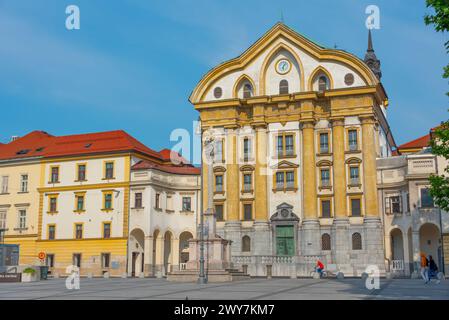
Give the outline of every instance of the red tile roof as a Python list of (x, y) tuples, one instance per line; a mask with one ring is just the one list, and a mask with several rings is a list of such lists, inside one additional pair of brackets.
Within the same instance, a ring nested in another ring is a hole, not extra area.
[(399, 146), (398, 147), (399, 150), (404, 149), (424, 148), (428, 147), (430, 144), (430, 134), (428, 134), (419, 138), (406, 143)]
[(58, 157), (78, 155), (83, 155), (130, 151), (140, 153), (147, 156), (162, 160), (161, 156), (155, 151), (147, 147), (131, 136), (122, 130), (96, 133), (61, 136), (53, 136), (43, 131), (34, 131), (16, 140), (4, 145), (0, 149), (0, 160), (21, 158), (44, 157)]
[(169, 173), (185, 175), (198, 175), (201, 173), (201, 169), (193, 166), (189, 164), (180, 165), (176, 165), (170, 164), (171, 165), (164, 164), (166, 165), (160, 165), (146, 160), (142, 160), (132, 166), (132, 170), (138, 170), (153, 169)]
[[(41, 157), (46, 158), (107, 153), (128, 152), (134, 152), (142, 154), (155, 161), (146, 160), (141, 160), (132, 167), (133, 170), (147, 169), (151, 168), (174, 174), (196, 175), (200, 175), (200, 169), (193, 166), (184, 158), (177, 153), (165, 148), (159, 152), (152, 150), (122, 130), (113, 131), (63, 136), (53, 136), (43, 131), (34, 131), (7, 144), (0, 144), (0, 160), (19, 159)], [(171, 156), (180, 162), (171, 163)]]
[(164, 161), (168, 161), (173, 162), (171, 161), (172, 159), (175, 163), (180, 164), (180, 163), (187, 164), (190, 162), (187, 160), (178, 153), (169, 149), (162, 149), (159, 153)]

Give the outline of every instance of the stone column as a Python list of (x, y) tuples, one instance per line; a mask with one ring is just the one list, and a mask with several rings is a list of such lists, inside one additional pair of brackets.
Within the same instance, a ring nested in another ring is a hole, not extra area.
[(318, 219), (317, 204), (316, 170), (315, 155), (315, 138), (314, 121), (312, 120), (302, 122), (303, 150), (302, 154), (303, 182), (303, 197), (304, 219), (302, 224), (303, 234), (301, 246), (302, 248), (301, 253), (304, 255), (318, 255), (320, 252), (320, 228)]
[(348, 216), (347, 203), (347, 191), (346, 193), (347, 185), (346, 175), (345, 152), (345, 139), (344, 118), (341, 118), (332, 120), (332, 141), (333, 163), (333, 177), (334, 199), (335, 206), (334, 211), (335, 218), (347, 220)]
[(376, 149), (374, 143), (375, 142), (374, 131), (375, 120), (373, 116), (368, 116), (366, 117), (361, 117), (362, 127), (362, 143), (363, 165), (364, 186), (365, 206), (365, 213), (366, 217), (372, 217), (379, 218), (377, 194), (376, 158)]
[(415, 277), (420, 277), (420, 255), (421, 251), (420, 244), (420, 237), (419, 230), (417, 231), (413, 230), (412, 233), (413, 256), (413, 263), (414, 271), (412, 276)]
[(164, 240), (163, 235), (159, 234), (156, 240), (156, 255), (155, 268), (155, 272), (157, 277), (161, 277), (163, 273), (164, 259)]
[(267, 129), (265, 124), (255, 127), (256, 134), (253, 153), (255, 157), (255, 170), (254, 175), (255, 197), (255, 213), (254, 234), (252, 250), (254, 255), (272, 255), (272, 248), (270, 244), (270, 233), (268, 203), (267, 180), (268, 176), (267, 166), (268, 162), (267, 143)]
[(349, 233), (349, 222), (347, 204), (347, 182), (345, 156), (345, 118), (336, 118), (332, 120), (332, 141), (333, 163), (333, 179), (334, 201), (334, 220), (332, 230), (332, 249), (334, 253), (335, 261), (333, 261), (339, 265), (349, 264), (349, 252), (351, 243)]
[(383, 245), (383, 235), (382, 224), (379, 213), (378, 206), (376, 160), (375, 131), (374, 133), (375, 120), (373, 115), (366, 116), (360, 117), (362, 125), (362, 143), (363, 167), (363, 178), (364, 176), (363, 186), (365, 202), (365, 217), (364, 222), (366, 230), (365, 240), (368, 252), (367, 259), (368, 264), (377, 264), (381, 270), (385, 270), (385, 265)]
[(144, 253), (144, 277), (148, 277), (152, 275), (152, 267), (154, 262), (153, 259), (153, 237), (149, 236), (145, 237), (145, 241), (144, 248), (145, 248)]
[(406, 276), (410, 276), (410, 260), (409, 247), (408, 234), (406, 233), (404, 234), (402, 234), (403, 246), (404, 267), (404, 272)]
[(176, 239), (174, 238), (173, 237), (171, 247), (172, 245), (172, 265), (173, 271), (178, 271), (179, 269), (179, 254), (180, 256), (179, 249), (179, 239)]
[(226, 151), (225, 155), (226, 159), (226, 175), (225, 179), (226, 185), (226, 213), (227, 217), (225, 227), (225, 238), (234, 242), (231, 248), (233, 254), (240, 254), (240, 229), (241, 225), (240, 216), (240, 198), (239, 169), (237, 153), (237, 143), (236, 128), (232, 127), (227, 129), (226, 140)]

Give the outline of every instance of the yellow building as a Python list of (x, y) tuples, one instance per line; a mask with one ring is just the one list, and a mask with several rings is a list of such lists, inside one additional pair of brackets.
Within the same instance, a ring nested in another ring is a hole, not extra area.
[(40, 175), (41, 171), (40, 160), (42, 157), (48, 136), (45, 132), (35, 131), (19, 139), (13, 139), (10, 143), (0, 145), (0, 229), (4, 229), (4, 243), (9, 244), (18, 244), (20, 252), (19, 261), (20, 264), (34, 264), (39, 261), (36, 251), (36, 242), (39, 231), (38, 213), (39, 205), (39, 196), (37, 189), (40, 183)]
[[(233, 241), (232, 250), (234, 264), (245, 266), (251, 275), (307, 275), (318, 258), (346, 273), (359, 275), (370, 264), (377, 265), (381, 271), (385, 270), (381, 220), (379, 215), (376, 186), (376, 158), (390, 156), (394, 142), (386, 118), (387, 96), (381, 83), (380, 63), (375, 56), (370, 35), (366, 58), (362, 60), (342, 50), (324, 48), (297, 33), (280, 22), (237, 58), (224, 62), (207, 73), (193, 91), (189, 99), (200, 114), (203, 130), (212, 131), (215, 142), (213, 170), (215, 176), (213, 182), (203, 184), (214, 188), (214, 200), (218, 233), (226, 239)], [(207, 206), (207, 187), (203, 189), (204, 206)]]
[(5, 243), (20, 244), (20, 264), (39, 264), (38, 253), (43, 252), (46, 256), (46, 262), (52, 273), (64, 274), (67, 267), (71, 265), (79, 265), (82, 275), (101, 275), (107, 272), (113, 276), (121, 275), (127, 271), (127, 257), (129, 198), (131, 166), (141, 160), (150, 160), (156, 163), (163, 163), (161, 156), (122, 131), (117, 131), (56, 137), (40, 131), (35, 131), (8, 144), (0, 146), (0, 174), (3, 183), (0, 198), (0, 213), (6, 216), (6, 228)]

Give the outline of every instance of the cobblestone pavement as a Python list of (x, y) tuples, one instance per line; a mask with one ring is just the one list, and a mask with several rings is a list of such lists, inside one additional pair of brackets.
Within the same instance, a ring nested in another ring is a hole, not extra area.
[(382, 279), (380, 289), (370, 291), (366, 289), (364, 281), (360, 279), (346, 279), (342, 280), (330, 279), (317, 280), (311, 279), (253, 279), (245, 281), (229, 283), (212, 283), (200, 286), (196, 284), (168, 282), (164, 279), (142, 279), (138, 278), (130, 279), (114, 278), (108, 279), (96, 278), (92, 279), (82, 278), (80, 282), (80, 290), (67, 290), (65, 284), (65, 279), (52, 279), (40, 282), (30, 283), (0, 283), (0, 299), (145, 299), (161, 299), (165, 300), (176, 299), (184, 300), (205, 299), (218, 299), (273, 300), (282, 299), (293, 300), (326, 299), (426, 299), (434, 300), (441, 299), (449, 300), (449, 280), (443, 281), (439, 284), (433, 283), (426, 285), (421, 280), (401, 279), (392, 280)]

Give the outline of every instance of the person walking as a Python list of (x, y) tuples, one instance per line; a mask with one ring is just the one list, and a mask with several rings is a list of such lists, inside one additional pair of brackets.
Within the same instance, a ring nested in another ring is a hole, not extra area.
[(424, 253), (421, 253), (421, 260), (420, 264), (421, 268), (421, 275), (426, 284), (429, 283), (429, 273), (428, 266), (429, 262)]
[(436, 264), (431, 255), (430, 254), (428, 260), (429, 262), (429, 280), (430, 282), (433, 277), (437, 278), (436, 279), (436, 283), (439, 284), (440, 282), (440, 280), (438, 278), (438, 268)]

